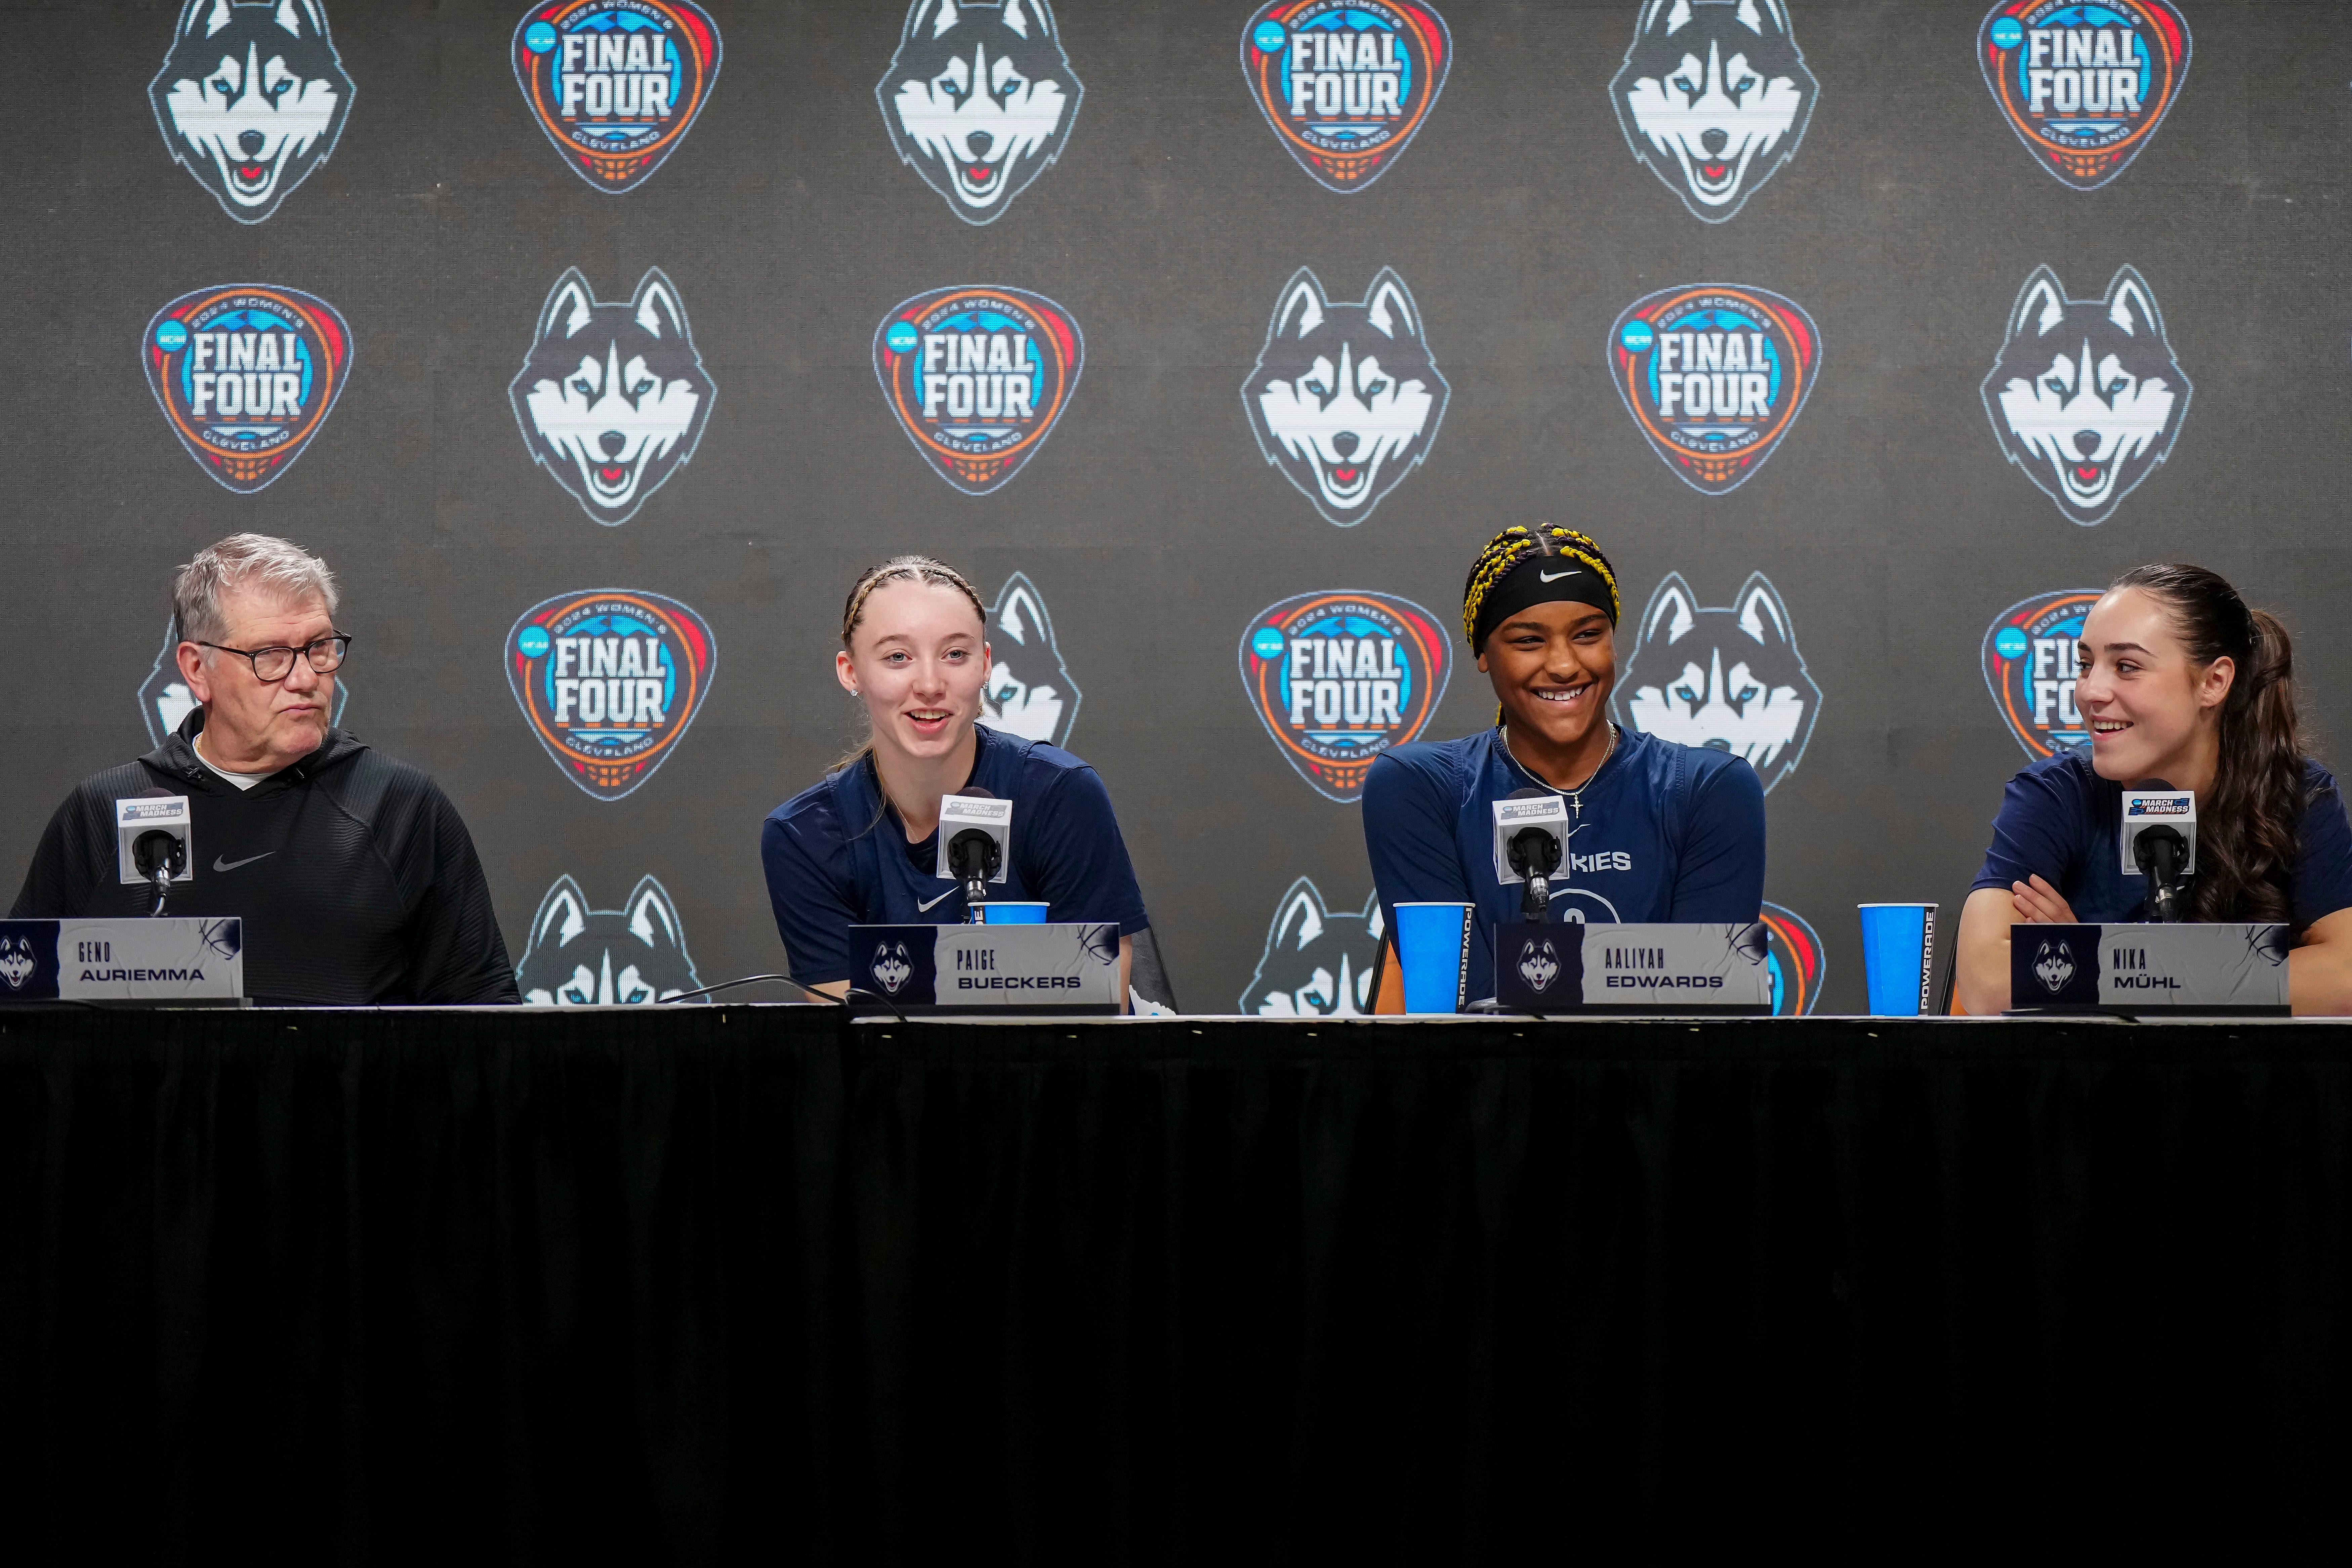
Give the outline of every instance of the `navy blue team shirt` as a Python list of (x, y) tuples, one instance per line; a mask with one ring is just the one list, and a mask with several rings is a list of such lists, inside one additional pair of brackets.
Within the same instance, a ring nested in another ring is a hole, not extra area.
[[(1762, 784), (1747, 761), (1727, 752), (1689, 747), (1626, 729), (1612, 755), (1582, 791), (1550, 907), (1550, 919), (1601, 923), (1755, 921), (1759, 916), (1766, 865), (1765, 816)], [(1493, 995), (1491, 927), (1520, 920), (1521, 885), (1501, 883), (1494, 869), (1492, 803), (1525, 787), (1566, 795), (1527, 772), (1509, 753), (1500, 728), (1449, 742), (1415, 742), (1381, 754), (1370, 770), (1362, 805), (1366, 841), (1387, 928), (1393, 932), (1396, 903), (1451, 900), (1476, 905), (1468, 981), (1472, 997)]]
[[(961, 923), (967, 913), (961, 883), (936, 876), (938, 834), (910, 844), (895, 810), (885, 809), (870, 756), (835, 773), (774, 810), (762, 823), (761, 854), (772, 905), (793, 978), (808, 984), (849, 980), (848, 926), (862, 923)], [(1093, 769), (1070, 752), (980, 725), (973, 771), (967, 784), (1014, 803), (1007, 879), (989, 886), (992, 900), (1048, 902), (1053, 922), (1118, 921), (1122, 936), (1133, 936), (1150, 923), (1106, 787)]]
[[(1971, 889), (1996, 888), (2005, 891), (2037, 873), (2059, 891), (2081, 923), (2139, 922), (2145, 921), (2146, 879), (2138, 871), (2124, 872), (2120, 863), (2121, 784), (2097, 776), (2088, 752), (2078, 748), (2038, 762), (2011, 777), (1994, 824), (1994, 837)], [(2307, 801), (2299, 830), (2300, 855), (2289, 874), (2290, 921), (2298, 934), (2326, 914), (2352, 906), (2352, 831), (2340, 794), (2329, 771), (2306, 757), (2304, 763)]]

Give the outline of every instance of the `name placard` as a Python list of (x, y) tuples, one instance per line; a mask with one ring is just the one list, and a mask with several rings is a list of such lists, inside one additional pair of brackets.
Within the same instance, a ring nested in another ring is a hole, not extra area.
[(1759, 923), (1618, 924), (1559, 924), (1501, 923), (1494, 927), (1495, 996), (1506, 1010), (1538, 1013), (1595, 1012), (1683, 1016), (1769, 1014), (1772, 1005), (1767, 929)]
[(162, 1003), (235, 1001), (245, 995), (242, 959), (242, 921), (236, 917), (39, 921), (0, 921), (0, 1003), (42, 1001)]
[(2287, 954), (2294, 940), (2289, 927), (2277, 923), (2040, 924), (2020, 922), (2011, 928), (2012, 1012), (2116, 1012), (2139, 1015), (2283, 1016), (2289, 1012)]
[(901, 1011), (961, 1013), (973, 1011), (1116, 1013), (1120, 998), (1118, 981), (1119, 931), (1115, 921), (1031, 925), (854, 925), (849, 928), (853, 987), (884, 996)]

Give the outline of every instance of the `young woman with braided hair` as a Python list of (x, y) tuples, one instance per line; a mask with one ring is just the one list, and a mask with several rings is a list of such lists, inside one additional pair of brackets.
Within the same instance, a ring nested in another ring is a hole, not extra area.
[(1460, 741), (1408, 744), (1380, 756), (1370, 772), (1362, 807), (1368, 850), (1389, 930), (1397, 902), (1453, 901), (1475, 905), (1469, 969), (1475, 994), (1485, 994), (1492, 977), (1491, 926), (1520, 920), (1520, 888), (1499, 881), (1494, 867), (1492, 803), (1526, 788), (1563, 795), (1570, 811), (1570, 835), (1549, 918), (1590, 922), (1753, 921), (1759, 915), (1765, 868), (1763, 787), (1751, 767), (1738, 756), (1616, 729), (1607, 715), (1616, 675), (1614, 633), (1622, 610), (1614, 567), (1588, 536), (1549, 525), (1505, 529), (1481, 552), (1465, 582), (1463, 631), (1499, 703), (1497, 726)]
[(2293, 695), (2293, 651), (2286, 629), (2269, 613), (2250, 609), (2224, 578), (2198, 566), (2151, 563), (2121, 575), (2084, 619), (2074, 700), (2091, 730), (2091, 746), (2044, 759), (2016, 774), (2008, 784), (1990, 849), (1964, 909), (1958, 948), (1959, 1003), (1969, 1014), (2000, 1014), (2010, 1002), (2010, 927), (2016, 921), (2124, 923), (2145, 920), (2145, 878), (2121, 870), (2117, 846), (2123, 786), (2154, 777), (2198, 795), (2198, 871), (2189, 887), (2189, 919), (2204, 921), (2282, 921), (2293, 926), (2300, 943), (2289, 959), (2290, 1004), (2296, 1014), (2352, 1013), (2352, 827), (2332, 774), (2306, 755)]
[[(851, 980), (848, 928), (855, 923), (960, 923), (967, 913), (961, 883), (936, 876), (940, 798), (972, 786), (1017, 803), (1006, 879), (991, 887), (997, 899), (1048, 902), (1052, 921), (1118, 921), (1121, 933), (1122, 990), (1130, 979), (1149, 1000), (1166, 1001), (1143, 901), (1105, 787), (1094, 770), (1068, 752), (976, 723), (990, 668), (986, 608), (965, 577), (930, 557), (904, 555), (867, 569), (853, 587), (845, 606), (835, 674), (843, 689), (865, 705), (868, 739), (821, 781), (772, 812), (762, 826), (761, 854), (771, 901), (794, 980), (839, 995)], [(1137, 938), (1145, 937), (1145, 962), (1136, 963)]]

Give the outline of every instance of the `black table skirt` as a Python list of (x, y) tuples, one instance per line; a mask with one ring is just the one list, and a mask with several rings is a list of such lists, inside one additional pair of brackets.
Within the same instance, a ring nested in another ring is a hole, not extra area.
[(1665, 1560), (1783, 1547), (1844, 1560), (1967, 1562), (2156, 1548), (2249, 1562), (2340, 1557), (2352, 1511), (2352, 1029), (2338, 1026), (1890, 1021), (860, 1024), (811, 1006), (551, 1012), (0, 1014), (0, 1552), (13, 1560), (640, 1561), (1244, 1563)]

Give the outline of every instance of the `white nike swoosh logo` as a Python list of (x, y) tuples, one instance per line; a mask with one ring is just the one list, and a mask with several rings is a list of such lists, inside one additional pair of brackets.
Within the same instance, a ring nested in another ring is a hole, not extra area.
[(950, 889), (928, 901), (919, 902), (919, 911), (927, 911), (947, 899), (963, 890), (959, 887)]
[(266, 852), (262, 854), (235, 861), (227, 861), (222, 858), (216, 857), (212, 869), (216, 873), (224, 873), (268, 857), (276, 852)]
[(1571, 569), (1559, 574), (1545, 574), (1539, 571), (1538, 577), (1540, 582), (1547, 584), (1568, 577), (1581, 574), (1580, 569)]

